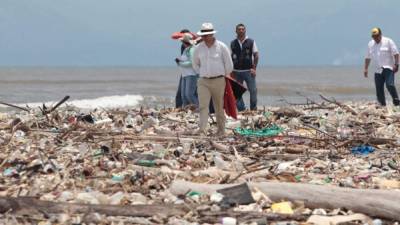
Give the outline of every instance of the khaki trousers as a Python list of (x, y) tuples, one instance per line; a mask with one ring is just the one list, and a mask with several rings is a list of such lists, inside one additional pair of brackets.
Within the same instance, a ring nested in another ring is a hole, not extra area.
[(198, 81), (198, 91), (199, 103), (200, 117), (199, 126), (201, 132), (205, 132), (207, 127), (208, 121), (208, 116), (210, 99), (212, 99), (217, 119), (218, 133), (224, 133), (225, 129), (225, 121), (224, 104), (225, 82), (225, 77), (221, 77), (213, 79), (200, 78)]

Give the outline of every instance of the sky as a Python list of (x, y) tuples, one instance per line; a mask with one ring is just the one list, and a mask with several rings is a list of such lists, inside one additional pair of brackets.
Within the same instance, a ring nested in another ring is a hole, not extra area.
[(179, 43), (170, 38), (171, 34), (184, 28), (197, 32), (203, 22), (212, 22), (217, 31), (216, 38), (228, 44), (235, 36), (235, 24), (244, 23), (247, 27), (247, 35), (255, 40), (260, 52), (260, 66), (295, 66), (358, 65), (362, 64), (370, 36), (371, 27), (380, 26), (384, 35), (391, 38), (400, 46), (400, 0), (250, 0), (246, 1), (210, 0), (193, 1), (175, 0), (112, 0), (0, 0), (0, 66), (175, 66), (173, 59), (179, 54)]

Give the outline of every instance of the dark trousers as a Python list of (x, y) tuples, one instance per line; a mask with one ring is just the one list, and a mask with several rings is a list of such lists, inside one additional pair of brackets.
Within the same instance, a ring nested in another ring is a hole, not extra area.
[(179, 82), (176, 95), (175, 100), (175, 107), (177, 108), (181, 108), (183, 105), (181, 90), (182, 88), (182, 77), (181, 75)]
[[(243, 72), (234, 72), (235, 80), (242, 84), (245, 82), (250, 95), (250, 109), (252, 110), (256, 110), (257, 108), (257, 96), (256, 79), (255, 77), (251, 75), (250, 71), (247, 71)], [(242, 97), (238, 99), (237, 100), (237, 107), (238, 111), (243, 111), (246, 109), (244, 101)]]
[(382, 106), (385, 106), (386, 104), (384, 89), (384, 85), (386, 84), (386, 87), (390, 94), (392, 98), (393, 102), (394, 105), (398, 106), (400, 103), (394, 80), (394, 74), (392, 70), (384, 68), (381, 74), (377, 73), (375, 73), (375, 79), (376, 93), (378, 101)]

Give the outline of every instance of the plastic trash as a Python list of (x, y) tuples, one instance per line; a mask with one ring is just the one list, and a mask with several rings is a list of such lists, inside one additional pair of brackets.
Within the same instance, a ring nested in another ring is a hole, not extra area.
[(93, 123), (96, 124), (100, 124), (111, 123), (112, 121), (112, 119), (108, 118), (106, 118), (101, 120), (97, 120)]
[(88, 115), (84, 115), (79, 117), (79, 119), (83, 121), (84, 122), (90, 123), (93, 124), (95, 123), (94, 119), (89, 113)]
[(199, 196), (203, 194), (200, 192), (195, 191), (191, 191), (186, 195), (190, 197), (193, 196), (198, 195)]
[(110, 152), (110, 148), (104, 145), (100, 147), (100, 149), (95, 151), (95, 153), (93, 153), (93, 157), (98, 157), (109, 153)]
[(226, 128), (232, 129), (237, 128), (241, 126), (241, 121), (239, 120), (235, 120), (237, 121), (230, 121), (226, 123)]
[(132, 115), (128, 114), (126, 118), (125, 119), (125, 126), (128, 128), (133, 128), (136, 122), (132, 117)]
[(25, 136), (25, 132), (21, 130), (17, 130), (15, 133), (15, 137), (20, 138)]
[(347, 138), (351, 137), (352, 131), (353, 130), (345, 126), (341, 126), (339, 127), (338, 127), (337, 131), (339, 135), (340, 138)]
[(141, 159), (143, 160), (138, 160), (136, 163), (136, 165), (148, 167), (154, 167), (156, 164), (154, 160), (147, 160)]
[(399, 169), (396, 162), (394, 161), (390, 161), (389, 163), (388, 161), (388, 165), (391, 169), (398, 170)]
[(4, 170), (3, 175), (9, 177), (16, 175), (18, 175), (18, 171), (14, 168), (8, 168)]
[(120, 174), (113, 174), (111, 180), (114, 182), (122, 182), (124, 180), (125, 176)]
[(255, 202), (255, 201), (249, 188), (246, 182), (242, 184), (238, 185), (218, 190), (216, 192), (220, 193), (224, 195), (223, 201), (222, 199), (222, 204), (227, 206), (232, 205), (247, 205)]
[(222, 220), (222, 224), (225, 225), (236, 225), (237, 223), (237, 222), (236, 218), (230, 217), (223, 217)]
[(271, 208), (273, 212), (274, 213), (289, 214), (293, 214), (294, 212), (291, 206), (291, 203), (289, 202), (280, 202), (282, 203), (278, 203), (272, 204)]
[(266, 137), (264, 136), (273, 136), (277, 135), (283, 131), (284, 129), (276, 125), (272, 125), (272, 126), (257, 130), (248, 129), (242, 128), (236, 128), (235, 131), (239, 134), (245, 136)]
[(158, 125), (159, 121), (156, 119), (152, 117), (149, 117), (143, 124), (143, 128), (141, 129), (145, 130), (151, 127)]
[(382, 220), (378, 219), (374, 219), (372, 222), (373, 225), (382, 225), (383, 221), (382, 223)]
[(351, 150), (352, 153), (354, 154), (369, 155), (367, 154), (371, 153), (375, 151), (375, 148), (371, 146), (367, 145), (359, 145), (361, 146), (353, 147)]
[(223, 160), (220, 154), (218, 153), (214, 153), (213, 158), (214, 163), (217, 168), (223, 170), (230, 170), (230, 163), (227, 162)]
[(154, 144), (152, 144), (153, 150), (153, 154), (158, 158), (162, 158), (160, 159), (164, 158), (164, 157), (166, 153), (166, 151), (163, 145), (156, 143)]
[(124, 199), (125, 195), (122, 191), (120, 191), (116, 193), (111, 196), (109, 200), (110, 200), (110, 204), (113, 205), (119, 205), (123, 199)]
[(211, 194), (210, 199), (211, 201), (216, 202), (221, 202), (224, 197), (224, 195), (220, 193), (217, 192), (213, 192), (215, 193)]
[(313, 215), (307, 219), (307, 224), (309, 224), (328, 225), (349, 224), (353, 224), (352, 221), (361, 221), (363, 225), (364, 224), (371, 224), (371, 219), (367, 216), (363, 214), (357, 213), (359, 214), (343, 215), (330, 216), (322, 215)]

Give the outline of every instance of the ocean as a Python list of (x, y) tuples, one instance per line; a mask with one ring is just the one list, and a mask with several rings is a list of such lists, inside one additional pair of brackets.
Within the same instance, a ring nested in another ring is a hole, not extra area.
[[(35, 107), (43, 103), (52, 104), (60, 100), (66, 95), (70, 96), (69, 104), (84, 108), (97, 108), (136, 107), (140, 105), (151, 107), (167, 107), (174, 106), (174, 100), (179, 79), (179, 70), (175, 67), (1, 67), (0, 72), (0, 101), (10, 103)], [(306, 103), (306, 97), (316, 101), (321, 101), (319, 94), (329, 97), (333, 97), (341, 101), (375, 100), (375, 91), (372, 73), (367, 80), (363, 75), (362, 66), (353, 67), (267, 67), (259, 68), (257, 76), (258, 94), (258, 105), (282, 105), (289, 103)], [(248, 106), (249, 97), (247, 92), (244, 97)], [(7, 110), (7, 107), (0, 105), (1, 110)]]

